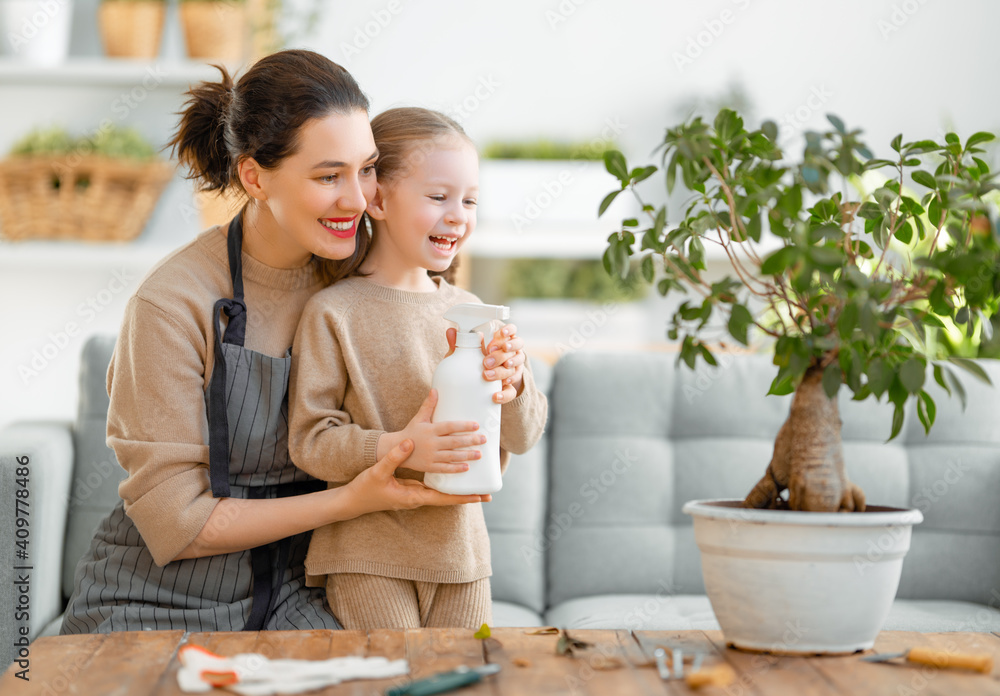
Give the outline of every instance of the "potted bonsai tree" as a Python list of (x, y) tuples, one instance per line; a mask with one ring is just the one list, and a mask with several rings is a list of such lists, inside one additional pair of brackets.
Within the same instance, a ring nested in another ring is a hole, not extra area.
[[(876, 158), (854, 131), (832, 115), (828, 132), (807, 133), (802, 158), (789, 162), (777, 145), (777, 127), (771, 121), (750, 132), (737, 113), (723, 108), (711, 125), (699, 117), (668, 131), (660, 147), (667, 190), (680, 180), (693, 196), (677, 225), (667, 225), (667, 207), (645, 203), (635, 186), (658, 171), (656, 166), (630, 168), (621, 152), (607, 151), (604, 164), (619, 184), (600, 204), (599, 215), (624, 191), (636, 194), (646, 219), (627, 218), (609, 238), (603, 261), (608, 273), (624, 274), (638, 254), (644, 278), (665, 294), (679, 292), (689, 295), (673, 316), (668, 335), (680, 344), (679, 360), (693, 369), (698, 359), (717, 364), (704, 332), (713, 323), (736, 342), (748, 346), (757, 336), (771, 341), (776, 371), (769, 394), (792, 394), (790, 415), (776, 436), (773, 456), (763, 476), (742, 501), (694, 501), (684, 507), (694, 518), (707, 592), (728, 641), (738, 647), (786, 652), (846, 653), (871, 646), (889, 611), (913, 525), (921, 520), (920, 512), (866, 506), (864, 494), (845, 474), (836, 395), (844, 388), (857, 400), (885, 398), (894, 407), (889, 440), (901, 433), (907, 402), (915, 402), (917, 417), (928, 432), (935, 420), (936, 404), (925, 387), (929, 374), (948, 393), (965, 398), (955, 367), (989, 381), (985, 371), (974, 361), (951, 355), (953, 342), (937, 340), (943, 331), (988, 332), (1000, 293), (1000, 246), (997, 241), (995, 193), (1000, 187), (978, 147), (995, 136), (981, 131), (964, 140), (949, 132), (942, 141), (893, 139), (891, 159)], [(712, 281), (703, 278), (705, 247), (718, 244), (728, 257), (733, 273)], [(876, 563), (859, 566), (874, 535), (884, 552)], [(808, 638), (789, 645), (787, 625), (803, 621)]]

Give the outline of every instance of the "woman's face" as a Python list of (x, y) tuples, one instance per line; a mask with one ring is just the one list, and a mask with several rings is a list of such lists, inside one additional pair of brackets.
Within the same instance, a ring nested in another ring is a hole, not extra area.
[(323, 118), (307, 121), (299, 131), (295, 154), (284, 159), (276, 169), (260, 171), (260, 190), (264, 195), (262, 203), (282, 231), (280, 243), (287, 246), (288, 257), (296, 256), (308, 261), (309, 254), (336, 260), (348, 258), (355, 250), (360, 217), (376, 190), (375, 163), (377, 152), (366, 112), (359, 110), (348, 114), (331, 114)]
[(475, 228), (479, 180), (478, 156), (472, 145), (462, 138), (455, 137), (433, 141), (433, 147), (418, 150), (407, 173), (381, 188), (381, 205), (371, 207), (369, 211), (374, 218), (383, 220), (387, 239), (376, 234), (371, 255), (378, 254), (378, 266), (386, 268), (393, 264), (401, 270), (420, 268), (440, 272), (446, 270)]

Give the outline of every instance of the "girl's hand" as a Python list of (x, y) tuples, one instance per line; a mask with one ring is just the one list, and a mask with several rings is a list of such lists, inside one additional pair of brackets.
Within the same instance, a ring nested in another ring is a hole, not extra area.
[(523, 351), (524, 341), (516, 336), (516, 325), (508, 324), (498, 330), (484, 350), (485, 358), (483, 362), (484, 368), (483, 376), (487, 381), (500, 380), (503, 384), (503, 390), (494, 396), (494, 401), (501, 404), (513, 401), (523, 390), (523, 368), (526, 359)]
[(389, 438), (385, 444), (398, 444), (405, 440), (411, 440), (414, 447), (413, 453), (408, 458), (406, 468), (427, 473), (456, 473), (468, 470), (470, 460), (480, 459), (482, 455), (478, 449), (463, 449), (476, 447), (486, 442), (486, 436), (477, 432), (479, 425), (474, 421), (451, 421), (432, 423), (431, 419), (437, 402), (437, 391), (432, 389), (416, 414), (402, 431), (381, 436)]
[(405, 463), (408, 468), (413, 468), (412, 462), (408, 461), (414, 451), (413, 441), (407, 439), (394, 448), (378, 462), (365, 470), (343, 488), (352, 495), (350, 500), (356, 503), (361, 514), (378, 511), (411, 509), (425, 505), (440, 506), (491, 501), (491, 495), (448, 495), (427, 487), (417, 480), (396, 478), (394, 474), (397, 468)]

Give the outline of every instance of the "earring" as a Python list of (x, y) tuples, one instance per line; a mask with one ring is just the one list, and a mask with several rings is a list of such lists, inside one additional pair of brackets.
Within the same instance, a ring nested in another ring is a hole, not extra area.
[(363, 216), (367, 233), (370, 240), (373, 235), (369, 216), (365, 213)]

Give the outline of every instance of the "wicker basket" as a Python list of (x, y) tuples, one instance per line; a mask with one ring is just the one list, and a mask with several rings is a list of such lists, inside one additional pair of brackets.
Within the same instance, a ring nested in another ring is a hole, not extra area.
[(9, 240), (48, 239), (101, 241), (126, 241), (136, 238), (143, 229), (163, 189), (173, 176), (174, 164), (167, 162), (140, 162), (95, 156), (83, 156), (71, 166), (67, 157), (24, 156), (0, 161), (0, 235)]
[(118, 0), (101, 3), (98, 9), (100, 31), (106, 54), (111, 57), (123, 57), (151, 59), (158, 57), (165, 16), (165, 3), (158, 0), (138, 1), (140, 2)]

